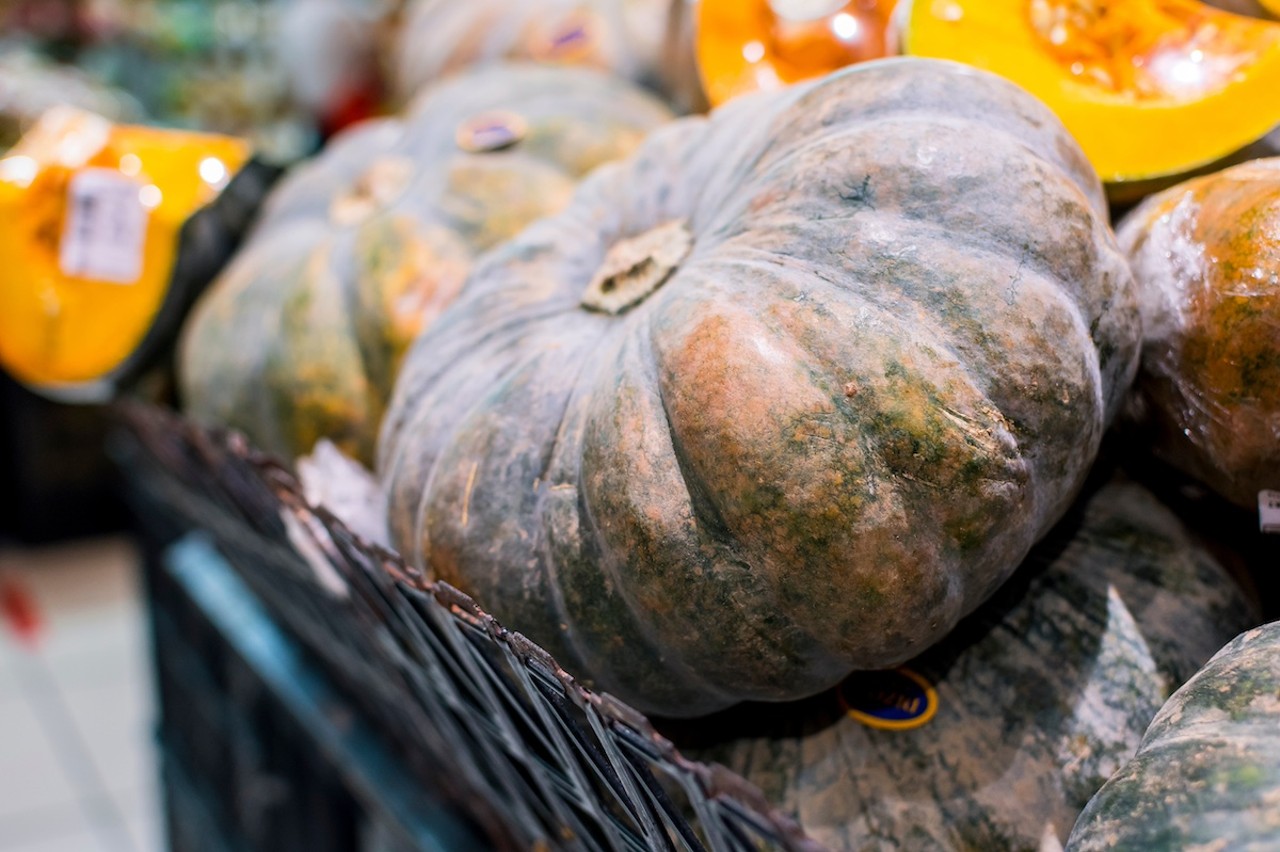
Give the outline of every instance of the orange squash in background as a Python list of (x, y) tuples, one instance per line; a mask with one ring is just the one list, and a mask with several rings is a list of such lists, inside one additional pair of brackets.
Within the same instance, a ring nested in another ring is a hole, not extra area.
[(1144, 329), (1142, 366), (1137, 385), (1138, 412), (1152, 425), (1154, 451), (1173, 465), (1197, 477), (1226, 498), (1247, 508), (1256, 505), (1259, 491), (1280, 489), (1280, 322), (1280, 157), (1255, 161), (1181, 184), (1144, 202), (1121, 223), (1119, 237), (1138, 284)]
[(698, 7), (697, 55), (704, 88), (711, 103), (716, 106), (737, 95), (756, 90), (769, 90), (825, 74), (850, 64), (895, 54), (890, 23), (897, 0), (704, 0)]

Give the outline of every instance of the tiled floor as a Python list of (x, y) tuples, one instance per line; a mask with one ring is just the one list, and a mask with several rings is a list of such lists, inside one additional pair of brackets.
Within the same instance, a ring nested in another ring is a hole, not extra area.
[(161, 848), (163, 835), (156, 783), (153, 698), (136, 551), (126, 539), (111, 538), (36, 549), (0, 548), (0, 589), (20, 588), (35, 605), (39, 628), (28, 639), (13, 626), (23, 620), (0, 615), (0, 852), (155, 852)]

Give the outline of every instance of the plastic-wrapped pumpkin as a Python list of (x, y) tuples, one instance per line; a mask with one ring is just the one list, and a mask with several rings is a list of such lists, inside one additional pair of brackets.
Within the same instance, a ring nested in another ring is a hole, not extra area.
[(137, 125), (115, 124), (92, 112), (64, 106), (49, 110), (0, 161), (0, 218), (7, 226), (0, 234), (0, 368), (35, 392), (67, 402), (105, 402), (131, 386), (168, 358), (186, 311), (233, 254), (280, 170), (255, 159), (249, 142), (230, 137)]
[(1067, 852), (1093, 852), (1097, 850), (1267, 850), (1280, 848), (1280, 625), (1280, 621), (1245, 632), (1225, 647), (1166, 703), (1146, 732), (1136, 756), (1114, 775), (1089, 803), (1071, 834)]
[(913, 3), (905, 30), (905, 53), (962, 61), (1008, 77), (1044, 101), (1073, 133), (1116, 200), (1131, 200), (1254, 145), (1280, 121), (1280, 25), (1273, 21), (1234, 15), (1195, 0), (940, 0)]
[(1119, 229), (1120, 244), (1128, 254), (1137, 281), (1144, 321), (1142, 366), (1137, 385), (1137, 414), (1154, 426), (1156, 453), (1234, 502), (1247, 507), (1256, 506), (1259, 490), (1280, 489), (1280, 157), (1252, 162), (1182, 184), (1148, 200), (1128, 216)]
[(1129, 272), (1107, 225), (1100, 185), (1073, 141), (1045, 108), (1007, 82), (954, 63), (886, 59), (797, 87), (735, 99), (707, 119), (686, 119), (653, 133), (634, 157), (593, 174), (563, 214), (541, 221), (484, 258), (455, 306), (410, 351), (384, 429), (379, 462), (390, 491), (393, 534), (402, 553), (475, 596), (508, 625), (544, 645), (569, 669), (643, 710), (660, 715), (702, 714), (746, 699), (787, 700), (827, 690), (853, 669), (890, 666), (919, 654), (993, 593), (1072, 501), (1136, 366), (1139, 327)]
[(1042, 850), (1063, 842), (1090, 797), (1134, 754), (1144, 730), (1171, 692), (1191, 677), (1228, 637), (1248, 627), (1256, 617), (1222, 567), (1192, 541), (1174, 515), (1141, 486), (1118, 481), (1104, 486), (1042, 543), (998, 595), (905, 670), (856, 674), (835, 690), (811, 701), (774, 707), (747, 705), (705, 721), (689, 737), (713, 738), (715, 744), (681, 748), (690, 757), (718, 762), (756, 783), (771, 801), (794, 814), (812, 837), (833, 849), (990, 850)]
[(692, 31), (686, 7), (691, 0), (464, 0), (409, 0), (396, 27), (389, 75), (393, 90), (401, 100), (412, 96), (425, 84), (471, 66), (506, 59), (592, 67), (663, 89), (683, 112), (696, 109), (703, 104), (693, 56)]
[(335, 141), (318, 159), (298, 169), (273, 194), (247, 245), (196, 307), (183, 335), (179, 367), (182, 395), (188, 411), (202, 422), (240, 428), (260, 447), (290, 458), (306, 453), (323, 436), (370, 465), (378, 427), (401, 357), (416, 334), (457, 294), (475, 256), (568, 202), (577, 179), (598, 165), (627, 153), (671, 115), (653, 98), (627, 83), (590, 70), (499, 65), (461, 76), (426, 92), (404, 117), (363, 124)]

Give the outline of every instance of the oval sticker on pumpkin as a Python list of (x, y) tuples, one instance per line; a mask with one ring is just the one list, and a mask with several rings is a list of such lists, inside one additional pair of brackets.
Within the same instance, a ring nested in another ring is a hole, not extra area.
[(462, 150), (472, 153), (485, 153), (506, 149), (520, 142), (527, 135), (528, 126), (524, 118), (517, 114), (505, 111), (494, 111), (479, 114), (463, 122), (458, 128), (456, 135), (457, 144)]
[(588, 61), (594, 57), (599, 25), (597, 15), (588, 10), (579, 10), (558, 23), (531, 51), (534, 59), (547, 62), (571, 64)]
[(893, 670), (856, 673), (844, 681), (838, 690), (841, 706), (852, 718), (870, 727), (885, 730), (908, 730), (925, 725), (934, 717), (938, 708), (938, 697), (935, 689), (924, 677), (906, 668)]

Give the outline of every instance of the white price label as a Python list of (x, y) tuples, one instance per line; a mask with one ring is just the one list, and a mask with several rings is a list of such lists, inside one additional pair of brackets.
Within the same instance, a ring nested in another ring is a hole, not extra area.
[(59, 264), (65, 275), (122, 284), (134, 284), (142, 275), (144, 247), (150, 211), (144, 203), (141, 183), (108, 169), (86, 169), (72, 178), (67, 191), (67, 213), (59, 251)]
[(1258, 493), (1258, 505), (1261, 533), (1280, 533), (1280, 491), (1272, 490), (1263, 490)]

